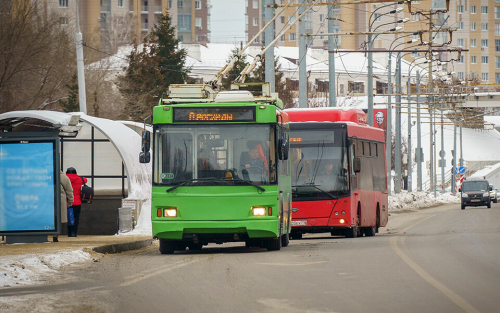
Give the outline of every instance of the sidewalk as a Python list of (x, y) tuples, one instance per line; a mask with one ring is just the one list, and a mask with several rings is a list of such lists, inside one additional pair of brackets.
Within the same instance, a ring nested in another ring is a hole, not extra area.
[(66, 251), (83, 250), (81, 249), (90, 250), (100, 253), (117, 253), (130, 250), (138, 249), (152, 244), (153, 240), (151, 236), (137, 235), (116, 235), (108, 236), (86, 235), (80, 235), (77, 237), (68, 237), (61, 234), (58, 238), (59, 242), (52, 242), (52, 236), (48, 236), (49, 242), (41, 243), (19, 244), (6, 244), (4, 240), (0, 242), (0, 259), (9, 256), (18, 256), (34, 254), (52, 254)]

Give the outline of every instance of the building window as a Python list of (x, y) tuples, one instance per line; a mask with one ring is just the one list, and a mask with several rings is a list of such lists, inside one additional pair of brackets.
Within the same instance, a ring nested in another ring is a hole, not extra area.
[(123, 1), (124, 0), (118, 0), (118, 7), (123, 7), (124, 6)]
[(500, 40), (496, 39), (495, 42), (495, 52), (500, 52)]
[(495, 23), (495, 36), (500, 36), (500, 23)]
[(286, 17), (282, 16), (280, 18), (281, 23), (284, 24), (285, 22), (285, 18)]
[(464, 46), (464, 39), (457, 39), (457, 46), (462, 47)]
[(471, 6), (470, 13), (472, 14), (476, 14), (477, 13), (476, 10), (476, 6)]
[(420, 14), (416, 13), (418, 14), (412, 14), (411, 17), (411, 21), (420, 21)]
[(495, 73), (495, 83), (498, 84), (500, 83), (500, 73)]
[(475, 39), (471, 39), (471, 43), (470, 46), (473, 47), (477, 47), (477, 40)]
[(459, 80), (463, 80), (464, 78), (464, 72), (459, 72), (457, 73), (457, 77)]
[(258, 0), (253, 0), (253, 4), (252, 8), (254, 9), (258, 9)]
[(281, 35), (280, 37), (280, 41), (283, 42), (285, 41), (285, 35)]
[(289, 33), (289, 41), (295, 41), (296, 39), (296, 34), (294, 33)]
[(481, 6), (481, 13), (483, 14), (487, 14), (488, 12), (488, 6)]
[(481, 23), (481, 30), (484, 31), (488, 31), (488, 23)]
[(489, 59), (488, 56), (481, 56), (481, 63), (483, 64), (487, 64), (489, 63)]
[(325, 21), (324, 14), (319, 14), (319, 21), (322, 23)]
[(494, 9), (494, 18), (496, 19), (500, 19), (500, 6), (495, 6)]
[(323, 36), (324, 32), (320, 32), (320, 39), (324, 39), (324, 34)]
[(195, 2), (195, 9), (197, 9), (197, 10), (201, 9), (201, 1), (197, 0)]
[(314, 12), (308, 11), (305, 16), (305, 25), (306, 29), (312, 29), (312, 21), (313, 15), (312, 13)]
[(471, 74), (470, 74), (473, 78), (477, 78), (477, 73), (475, 72), (471, 72)]
[(477, 59), (476, 56), (471, 56), (471, 64), (476, 64), (477, 63)]
[(195, 25), (198, 29), (202, 29), (202, 18), (200, 17), (196, 17), (195, 20)]
[(457, 22), (457, 30), (463, 30), (464, 28), (464, 22)]
[(254, 17), (253, 20), (253, 26), (258, 26), (259, 20), (257, 17)]
[(374, 16), (374, 21), (380, 22), (381, 20), (381, 14), (379, 14), (375, 13)]
[(463, 13), (464, 6), (462, 5), (457, 5), (457, 13)]
[(496, 69), (500, 69), (500, 56), (495, 56), (495, 67)]
[(68, 0), (59, 0), (59, 7), (62, 8), (67, 8), (68, 6)]
[(68, 18), (66, 17), (61, 17), (60, 20), (60, 25), (63, 26), (67, 26), (68, 24)]
[(189, 14), (178, 14), (178, 30), (181, 31), (191, 31), (191, 15)]
[(177, 7), (182, 9), (183, 7), (183, 0), (178, 0), (177, 3)]
[(476, 22), (471, 22), (471, 30), (476, 30), (477, 28)]
[(488, 39), (482, 39), (481, 42), (481, 47), (483, 48), (487, 48), (488, 46)]
[(488, 73), (482, 73), (482, 81), (488, 81), (489, 77), (488, 78)]
[(295, 22), (295, 15), (290, 15), (288, 18), (288, 23), (291, 24)]
[(459, 61), (457, 62), (462, 63), (466, 62), (463, 60), (465, 59), (464, 55), (461, 55)]

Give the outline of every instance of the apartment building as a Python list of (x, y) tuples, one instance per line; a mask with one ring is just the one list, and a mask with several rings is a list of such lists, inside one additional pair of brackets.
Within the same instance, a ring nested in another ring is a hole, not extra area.
[[(81, 31), (94, 47), (111, 52), (113, 48), (122, 44), (130, 43), (134, 36), (141, 41), (159, 20), (162, 13), (167, 9), (172, 19), (172, 23), (176, 28), (176, 33), (181, 42), (197, 42), (204, 44), (210, 42), (210, 0), (78, 0)], [(46, 0), (47, 7), (54, 9), (62, 15), (61, 24), (74, 27), (76, 14), (76, 0)]]
[[(438, 33), (434, 32), (432, 40), (435, 45), (451, 42), (448, 46), (436, 47), (436, 49), (461, 48), (470, 50), (459, 54), (455, 52), (441, 52), (432, 58), (440, 61), (442, 71), (451, 73), (461, 80), (466, 80), (476, 76), (484, 84), (500, 84), (500, 0), (451, 0), (448, 13), (429, 14), (429, 10), (446, 9), (446, 0), (435, 0), (431, 1), (411, 1), (411, 14), (408, 10), (408, 4), (389, 3), (385, 2), (365, 4), (351, 4), (332, 6), (334, 19), (334, 32), (343, 33), (355, 33), (371, 31), (382, 32), (398, 27), (405, 31), (429, 30), (429, 24), (432, 18), (433, 31), (445, 27), (458, 28), (452, 34), (445, 32)], [(328, 8), (326, 4), (332, 0), (319, 0), (315, 7), (305, 15), (306, 33), (315, 35), (308, 38), (308, 47), (327, 48), (328, 37), (321, 34), (328, 33)], [(419, 45), (422, 41), (429, 42), (429, 32), (420, 34), (387, 34), (372, 36), (374, 50), (429, 49), (424, 45)], [(264, 12), (266, 0), (246, 0), (247, 24), (246, 34), (249, 41), (265, 24)], [(361, 50), (367, 46), (367, 35), (342, 35), (337, 37), (337, 46), (342, 49)], [(290, 6), (275, 21), (275, 37), (291, 21), (296, 20), (299, 15), (297, 6)], [(277, 46), (298, 46), (298, 22), (280, 37)], [(424, 52), (415, 52), (411, 53), (403, 53), (403, 57), (410, 62), (428, 55)], [(274, 0), (277, 5), (286, 5), (290, 0)], [(277, 15), (281, 10), (280, 6), (274, 11)], [(263, 43), (262, 36), (256, 43)]]

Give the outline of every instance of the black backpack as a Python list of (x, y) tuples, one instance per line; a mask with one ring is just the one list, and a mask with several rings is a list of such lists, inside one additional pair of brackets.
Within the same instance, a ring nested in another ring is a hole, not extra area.
[(80, 177), (82, 180), (83, 184), (81, 190), (81, 202), (91, 204), (93, 200), (94, 196), (94, 191), (92, 187), (87, 186), (85, 182), (82, 177)]

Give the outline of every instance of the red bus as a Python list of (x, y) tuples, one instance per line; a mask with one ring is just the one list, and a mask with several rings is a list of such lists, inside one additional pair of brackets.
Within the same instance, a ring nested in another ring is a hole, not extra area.
[(292, 239), (300, 239), (304, 233), (315, 233), (330, 232), (332, 236), (341, 235), (352, 238), (364, 235), (373, 237), (380, 227), (386, 226), (388, 219), (388, 200), (384, 130), (366, 125), (366, 114), (360, 109), (316, 108), (312, 109), (287, 109), (290, 121), (290, 150), (292, 181)]

